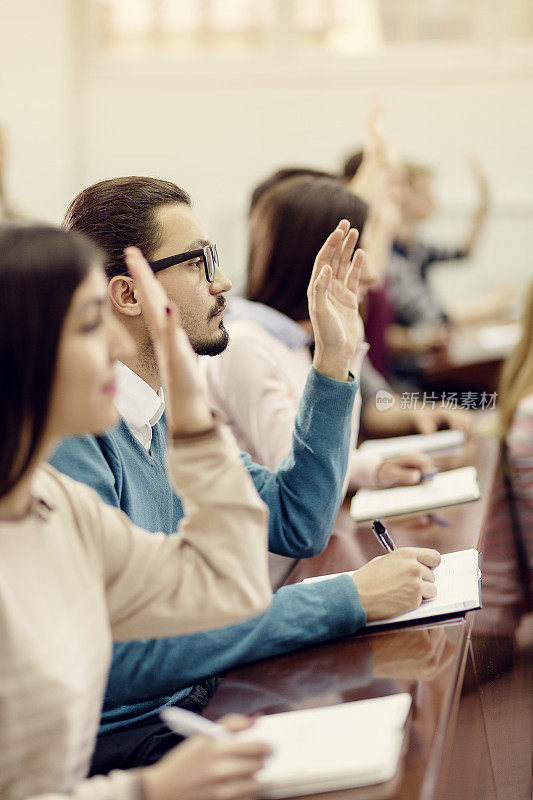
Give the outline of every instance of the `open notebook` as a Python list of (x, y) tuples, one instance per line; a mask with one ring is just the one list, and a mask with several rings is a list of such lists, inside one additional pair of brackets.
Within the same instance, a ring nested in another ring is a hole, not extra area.
[(241, 740), (262, 741), (271, 745), (274, 753), (256, 776), (264, 786), (260, 796), (264, 798), (280, 798), (370, 785), (384, 782), (393, 778), (397, 771), (401, 755), (405, 724), (412, 700), (409, 694), (401, 694), (325, 707), (267, 715), (258, 719), (250, 729), (234, 735)]
[(479, 499), (480, 493), (477, 481), (477, 470), (473, 467), (464, 467), (437, 474), (432, 480), (414, 486), (375, 490), (362, 488), (351, 500), (350, 515), (358, 521), (409, 513), (458, 504)]
[(461, 446), (465, 440), (465, 435), (463, 431), (455, 430), (443, 430), (430, 434), (421, 434), (393, 437), (382, 439), (368, 440), (360, 444), (359, 451), (385, 458), (417, 452), (431, 452)]
[[(415, 610), (393, 617), (367, 623), (367, 627), (374, 627), (398, 623), (425, 620), (434, 617), (463, 612), (481, 607), (480, 585), (481, 573), (479, 566), (479, 553), (474, 548), (442, 555), (441, 563), (435, 570), (435, 582), (437, 589), (437, 596), (430, 600), (426, 600)], [(338, 575), (328, 575), (305, 579), (303, 583), (315, 582), (334, 578)]]

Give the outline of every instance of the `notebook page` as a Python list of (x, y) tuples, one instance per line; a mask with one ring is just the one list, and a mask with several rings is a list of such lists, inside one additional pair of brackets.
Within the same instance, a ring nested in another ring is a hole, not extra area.
[(465, 502), (479, 498), (480, 494), (477, 482), (477, 472), (475, 468), (470, 466), (440, 473), (428, 482), (408, 487), (397, 487), (389, 489), (375, 490), (359, 490), (352, 500), (350, 511), (352, 517), (359, 521), (424, 510)]
[(319, 708), (264, 716), (258, 719), (252, 728), (236, 735), (242, 740), (267, 742), (273, 749), (273, 753), (257, 776), (266, 786), (268, 790), (261, 795), (267, 797), (282, 797), (296, 791), (320, 791), (324, 788), (370, 784), (386, 780), (396, 772), (404, 726), (411, 703), (410, 695), (404, 693), (395, 695)]
[(453, 430), (444, 430), (429, 434), (419, 434), (364, 441), (359, 448), (360, 451), (377, 455), (385, 459), (393, 456), (416, 452), (427, 452), (461, 446), (465, 440), (465, 435), (463, 431)]

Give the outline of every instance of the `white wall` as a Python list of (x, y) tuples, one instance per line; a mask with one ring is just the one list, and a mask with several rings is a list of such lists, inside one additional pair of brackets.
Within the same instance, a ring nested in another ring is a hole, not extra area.
[(0, 0), (0, 125), (6, 130), (8, 153), (7, 187), (15, 205), (29, 215), (51, 221), (58, 220), (73, 190), (76, 154), (74, 149), (73, 126), (76, 99), (74, 44), (72, 36), (74, 5), (68, 0)]
[(464, 216), (475, 201), (474, 187), (464, 164), (467, 154), (475, 152), (487, 168), (495, 197), (483, 242), (470, 269), (447, 268), (437, 276), (437, 285), (446, 299), (458, 292), (471, 294), (504, 280), (521, 286), (525, 275), (533, 275), (533, 152), (531, 146), (533, 139), (533, 60), (497, 65), (464, 56), (453, 61), (443, 58), (430, 68), (424, 59), (413, 58), (411, 62), (377, 59), (355, 62), (307, 62), (251, 62), (245, 70), (223, 63), (213, 70), (205, 63), (195, 72), (195, 64), (136, 66), (125, 69), (94, 69), (88, 73), (83, 93), (85, 99), (83, 184), (118, 174), (145, 173), (173, 179), (191, 192), (197, 209), (212, 235), (218, 240), (227, 270), (239, 281), (245, 258), (245, 209), (251, 187), (272, 169), (296, 163), (334, 169), (361, 140), (364, 117), (371, 90), (378, 90), (387, 109), (386, 127), (404, 153), (437, 165), (442, 206), (432, 232), (442, 242), (455, 243), (465, 229)]
[(83, 27), (78, 0), (0, 0), (0, 120), (8, 129), (11, 155), (8, 182), (15, 200), (34, 215), (57, 221), (76, 192), (95, 180), (122, 174), (150, 174), (175, 180), (191, 192), (199, 216), (218, 243), (227, 271), (239, 281), (245, 261), (245, 210), (251, 186), (273, 169), (292, 163), (335, 169), (344, 155), (361, 142), (364, 117), (371, 92), (377, 89), (387, 109), (385, 126), (403, 153), (432, 163), (438, 168), (442, 211), (432, 227), (438, 241), (454, 243), (464, 230), (464, 216), (474, 200), (473, 187), (464, 166), (466, 153), (475, 152), (487, 167), (495, 198), (483, 242), (470, 269), (445, 268), (435, 278), (444, 299), (497, 285), (502, 279), (520, 286), (533, 271), (530, 255), (533, 251), (533, 54), (481, 59), (460, 51), (436, 55), (424, 51), (347, 59), (308, 60), (284, 54), (237, 63), (188, 58), (182, 62), (90, 63), (82, 59)]

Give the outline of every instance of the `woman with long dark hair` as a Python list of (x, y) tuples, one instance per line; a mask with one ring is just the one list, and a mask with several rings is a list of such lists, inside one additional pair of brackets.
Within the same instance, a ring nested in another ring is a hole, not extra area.
[(133, 525), (126, 516), (102, 502), (90, 489), (64, 476), (44, 462), (61, 436), (100, 432), (118, 422), (114, 404), (114, 362), (132, 348), (131, 340), (110, 313), (100, 251), (82, 235), (42, 226), (0, 227), (0, 367), (3, 377), (1, 405), (4, 428), (0, 456), (0, 794), (6, 800), (41, 796), (162, 800), (227, 797), (256, 797), (258, 788), (253, 776), (267, 753), (262, 745), (196, 739), (178, 747), (154, 767), (85, 780), (98, 725), (113, 640), (164, 637), (224, 625), (265, 611), (270, 595), (266, 564), (266, 514), (230, 437), (214, 422), (200, 389), (194, 356), (175, 310), (138, 250), (132, 248), (126, 257), (152, 336), (166, 390), (169, 434), (169, 472), (191, 510), (175, 536), (148, 534)]

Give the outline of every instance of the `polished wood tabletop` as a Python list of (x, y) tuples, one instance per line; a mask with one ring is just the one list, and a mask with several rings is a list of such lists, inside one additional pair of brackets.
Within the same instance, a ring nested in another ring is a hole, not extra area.
[[(469, 707), (468, 753), (482, 777), (482, 794), (457, 793), (457, 785), (450, 786), (450, 771), (456, 771), (457, 760), (455, 734), (460, 713), (460, 700), (464, 682), (471, 679), (470, 632), (472, 617), (472, 613), (430, 623), (363, 633), (252, 664), (229, 672), (204, 713), (213, 720), (228, 712), (269, 713), (328, 705), (405, 691), (410, 692), (413, 702), (402, 767), (393, 781), (377, 786), (311, 796), (316, 798), (333, 797), (337, 800), (390, 797), (421, 800), (475, 797), (491, 800), (496, 797), (489, 750), (484, 730), (482, 709), (474, 700)], [(396, 544), (433, 547), (444, 553), (478, 546), (498, 458), (498, 442), (488, 437), (474, 436), (462, 447), (436, 459), (442, 470), (472, 464), (477, 468), (482, 498), (477, 501), (425, 513), (387, 519), (387, 526)], [(368, 524), (357, 524), (349, 517), (349, 504), (347, 500), (341, 509), (328, 546), (320, 556), (298, 562), (287, 582), (296, 582), (306, 577), (353, 569), (382, 552)], [(454, 779), (468, 782), (469, 774)]]

